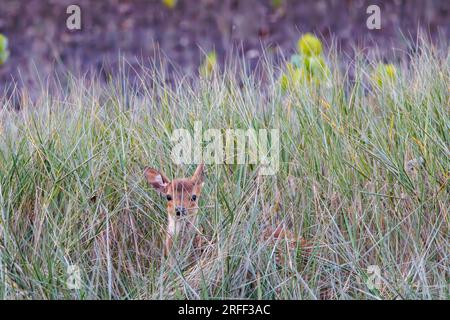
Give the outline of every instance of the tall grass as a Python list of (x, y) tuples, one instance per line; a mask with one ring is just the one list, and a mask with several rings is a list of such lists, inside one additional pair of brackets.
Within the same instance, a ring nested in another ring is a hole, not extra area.
[[(100, 299), (239, 298), (290, 299), (412, 299), (449, 298), (449, 144), (450, 134), (449, 107), (450, 61), (447, 55), (423, 44), (406, 64), (398, 65), (398, 81), (378, 87), (371, 85), (369, 76), (374, 64), (362, 58), (354, 62), (352, 76), (334, 55), (328, 59), (332, 72), (330, 82), (319, 85), (295, 85), (283, 93), (278, 82), (280, 71), (270, 61), (262, 60), (257, 73), (248, 73), (243, 63), (228, 65), (208, 79), (177, 78), (169, 82), (162, 66), (142, 66), (133, 84), (123, 72), (105, 81), (72, 76), (49, 79), (32, 99), (25, 89), (17, 92), (20, 111), (6, 95), (0, 98), (0, 299)], [(170, 159), (172, 131), (177, 128), (193, 129), (194, 120), (202, 120), (204, 128), (279, 128), (281, 137), (280, 170), (275, 176), (258, 176), (256, 165), (210, 165), (200, 204), (200, 223), (209, 245), (199, 261), (191, 266), (181, 261), (170, 264), (162, 255), (162, 227), (166, 224), (165, 200), (146, 185), (143, 176), (144, 166), (159, 168), (172, 178), (191, 174), (195, 166), (176, 166)], [(282, 251), (283, 259), (277, 263), (274, 245), (262, 237), (263, 227), (281, 224), (309, 242), (311, 253), (307, 256), (303, 248)], [(77, 265), (81, 272), (81, 288), (73, 291), (67, 285), (67, 267)], [(381, 286), (372, 288), (370, 267), (375, 265), (381, 269)]]

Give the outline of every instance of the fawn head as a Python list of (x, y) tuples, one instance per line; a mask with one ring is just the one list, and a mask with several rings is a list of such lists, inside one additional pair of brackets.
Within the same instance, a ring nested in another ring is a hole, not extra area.
[(180, 217), (197, 213), (198, 209), (198, 201), (204, 181), (204, 164), (199, 164), (192, 177), (186, 178), (174, 179), (171, 181), (161, 172), (155, 169), (148, 167), (144, 170), (145, 177), (149, 184), (157, 191), (166, 197), (167, 201), (167, 211), (169, 215)]

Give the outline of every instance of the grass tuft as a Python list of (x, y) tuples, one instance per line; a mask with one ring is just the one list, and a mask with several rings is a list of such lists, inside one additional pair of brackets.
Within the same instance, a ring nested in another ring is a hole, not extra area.
[[(341, 299), (449, 299), (449, 150), (450, 134), (449, 107), (450, 59), (432, 47), (424, 45), (404, 65), (396, 65), (396, 79), (374, 87), (370, 76), (377, 62), (355, 61), (351, 77), (346, 66), (333, 65), (329, 83), (291, 85), (283, 92), (278, 81), (281, 71), (267, 59), (261, 62), (255, 75), (246, 71), (245, 64), (229, 64), (206, 79), (176, 77), (171, 82), (161, 66), (142, 67), (132, 84), (123, 72), (104, 83), (98, 80), (71, 76), (51, 81), (32, 99), (26, 89), (18, 92), (21, 110), (15, 111), (13, 101), (4, 94), (0, 101), (0, 299), (166, 299), (170, 298)], [(182, 259), (173, 266), (162, 257), (162, 228), (166, 224), (165, 201), (146, 185), (142, 173), (144, 166), (158, 167), (172, 178), (190, 174), (195, 166), (178, 167), (170, 161), (172, 131), (180, 127), (192, 130), (195, 120), (203, 121), (203, 128), (280, 128), (280, 170), (275, 176), (257, 177), (258, 167), (253, 165), (209, 165), (204, 192), (200, 200), (200, 224), (209, 243), (199, 262), (190, 266)], [(280, 223), (310, 244), (309, 253), (300, 245), (275, 244), (262, 236), (266, 225), (276, 228)], [(79, 266), (82, 282), (79, 290), (69, 290), (67, 268), (72, 265)], [(379, 266), (382, 278), (379, 288), (368, 286), (372, 276), (370, 266)]]

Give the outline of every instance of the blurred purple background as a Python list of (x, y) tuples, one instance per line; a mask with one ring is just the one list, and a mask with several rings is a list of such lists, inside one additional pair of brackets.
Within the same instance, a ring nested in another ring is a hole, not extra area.
[[(174, 9), (168, 9), (158, 0), (0, 0), (0, 32), (9, 37), (11, 56), (7, 63), (0, 67), (0, 88), (11, 83), (12, 79), (28, 82), (35, 66), (43, 76), (55, 68), (55, 61), (67, 66), (72, 70), (100, 70), (104, 61), (109, 61), (110, 71), (114, 73), (120, 53), (132, 63), (136, 56), (148, 62), (158, 48), (186, 73), (196, 72), (204, 51), (215, 49), (221, 61), (237, 45), (243, 45), (237, 52), (252, 61), (257, 61), (262, 46), (271, 48), (268, 52), (282, 52), (289, 54), (295, 50), (296, 42), (302, 32), (316, 32), (328, 43), (334, 38), (339, 49), (351, 55), (353, 45), (363, 48), (377, 45), (386, 56), (392, 53), (392, 48), (406, 48), (405, 38), (415, 37), (419, 27), (434, 39), (440, 38), (448, 41), (450, 34), (450, 0), (388, 0), (384, 1), (344, 0), (284, 0), (280, 7), (274, 7), (271, 0), (179, 0)], [(71, 4), (78, 4), (82, 10), (82, 31), (71, 31), (66, 28), (66, 7)], [(381, 6), (382, 29), (370, 31), (366, 27), (366, 9), (371, 3)]]

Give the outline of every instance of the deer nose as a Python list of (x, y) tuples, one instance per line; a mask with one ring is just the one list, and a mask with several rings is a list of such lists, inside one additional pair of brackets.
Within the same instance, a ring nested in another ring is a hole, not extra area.
[(175, 212), (177, 216), (185, 215), (186, 213), (186, 209), (184, 207), (178, 206), (175, 208)]

